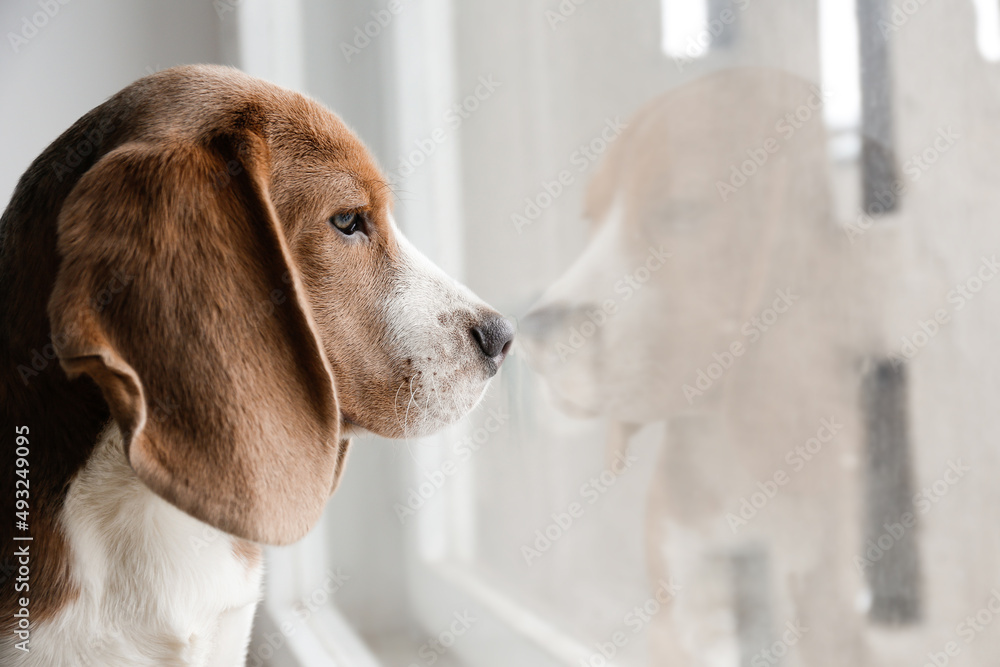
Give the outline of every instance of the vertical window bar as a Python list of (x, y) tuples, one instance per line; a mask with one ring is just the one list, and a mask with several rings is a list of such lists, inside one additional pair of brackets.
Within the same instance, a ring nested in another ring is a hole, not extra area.
[(772, 645), (773, 641), (770, 580), (768, 551), (759, 545), (742, 549), (731, 556), (734, 581), (734, 603), (737, 635), (740, 648), (740, 667), (756, 667), (761, 661), (759, 655), (762, 650)]
[(881, 359), (864, 378), (862, 396), (866, 438), (866, 521), (862, 561), (872, 597), (869, 617), (873, 622), (890, 625), (903, 625), (918, 622), (921, 616), (920, 563), (913, 500), (912, 462), (908, 425), (908, 394), (906, 365)]
[(861, 149), (862, 203), (865, 211), (872, 215), (888, 213), (898, 208), (897, 196), (892, 187), (896, 177), (895, 153), (893, 139), (892, 77), (891, 73), (889, 32), (883, 34), (882, 26), (891, 24), (889, 4), (887, 0), (857, 0), (858, 33), (860, 64), (861, 98), (861, 122), (862, 144)]
[(723, 49), (731, 47), (736, 41), (738, 37), (741, 9), (736, 5), (735, 0), (708, 0), (708, 10), (709, 28), (712, 35), (712, 47)]

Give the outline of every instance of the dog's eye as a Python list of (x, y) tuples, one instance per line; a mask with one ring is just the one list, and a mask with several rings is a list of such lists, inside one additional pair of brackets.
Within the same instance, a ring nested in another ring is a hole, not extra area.
[(337, 214), (331, 217), (328, 222), (338, 230), (348, 236), (363, 230), (364, 222), (362, 214), (352, 211)]

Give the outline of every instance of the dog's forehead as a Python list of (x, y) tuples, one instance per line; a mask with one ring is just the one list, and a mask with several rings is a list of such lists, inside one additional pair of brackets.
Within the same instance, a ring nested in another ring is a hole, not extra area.
[(380, 194), (385, 191), (385, 179), (368, 150), (340, 118), (320, 103), (301, 94), (226, 67), (212, 66), (186, 66), (166, 70), (142, 80), (135, 86), (133, 102), (140, 101), (132, 107), (142, 118), (137, 119), (137, 132), (155, 137), (186, 135), (193, 140), (231, 131), (248, 130), (258, 133), (265, 139), (271, 152), (272, 168), (280, 175), (298, 174), (316, 182), (341, 183), (345, 190), (359, 189), (369, 205), (380, 207), (387, 203)]
[(384, 204), (381, 193), (385, 191), (385, 179), (367, 148), (337, 116), (309, 98), (300, 97), (287, 103), (279, 105), (268, 113), (268, 130), (266, 134), (274, 169), (306, 180), (324, 182), (339, 189), (360, 189), (367, 205)]
[(298, 190), (306, 190), (319, 187), (335, 194), (344, 206), (382, 210), (391, 207), (386, 181), (370, 152), (339, 117), (314, 100), (290, 91), (277, 89), (273, 98), (265, 101), (266, 137), (271, 150), (272, 170), (277, 178)]
[(377, 171), (369, 153), (364, 145), (339, 117), (316, 101), (294, 92), (276, 89), (273, 95), (263, 99), (248, 98), (246, 103), (257, 108), (262, 116), (267, 137), (272, 149), (285, 150), (300, 156), (307, 156), (311, 159), (338, 165), (351, 164), (353, 168), (370, 168)]

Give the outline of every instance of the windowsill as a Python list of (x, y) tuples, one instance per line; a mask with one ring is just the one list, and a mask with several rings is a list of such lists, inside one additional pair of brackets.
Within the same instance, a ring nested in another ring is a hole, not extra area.
[[(419, 654), (420, 649), (426, 640), (426, 638), (410, 633), (400, 633), (395, 635), (380, 637), (377, 642), (370, 643), (370, 647), (375, 656), (385, 665), (398, 666), (416, 664), (426, 664), (426, 660)], [(437, 658), (433, 664), (437, 667), (466, 667), (466, 663), (462, 662), (451, 653), (446, 653)]]

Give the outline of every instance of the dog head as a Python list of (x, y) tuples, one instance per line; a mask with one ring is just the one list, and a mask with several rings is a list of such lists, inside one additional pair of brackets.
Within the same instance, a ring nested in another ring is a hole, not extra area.
[[(395, 229), (389, 188), (365, 148), (336, 116), (312, 100), (223, 67), (184, 67), (162, 72), (135, 83), (83, 118), (44, 154), (32, 169), (33, 192), (44, 192), (48, 183), (72, 182), (58, 209), (56, 243), (59, 259), (48, 307), (53, 342), (63, 368), (71, 378), (84, 374), (96, 381), (124, 437), (126, 454), (137, 475), (157, 493), (195, 517), (235, 535), (262, 542), (285, 543), (298, 539), (313, 525), (343, 468), (349, 436), (360, 429), (395, 438), (421, 435), (457, 420), (474, 406), (504, 359), (514, 332), (508, 322), (420, 255)], [(84, 140), (100, 147), (70, 170), (63, 158)]]
[[(576, 413), (608, 415), (625, 422), (642, 423), (717, 405), (732, 383), (751, 368), (771, 386), (781, 376), (794, 385), (794, 377), (776, 370), (789, 366), (790, 355), (821, 346), (829, 336), (820, 322), (830, 322), (832, 302), (821, 283), (830, 279), (843, 238), (831, 222), (826, 177), (822, 92), (797, 77), (777, 70), (743, 69), (716, 73), (682, 86), (648, 103), (628, 124), (588, 186), (584, 213), (592, 225), (592, 239), (578, 259), (546, 292), (521, 323), (522, 341), (558, 403)], [(782, 323), (771, 331), (771, 308), (777, 299)], [(825, 295), (812, 312), (804, 297), (820, 291)]]

